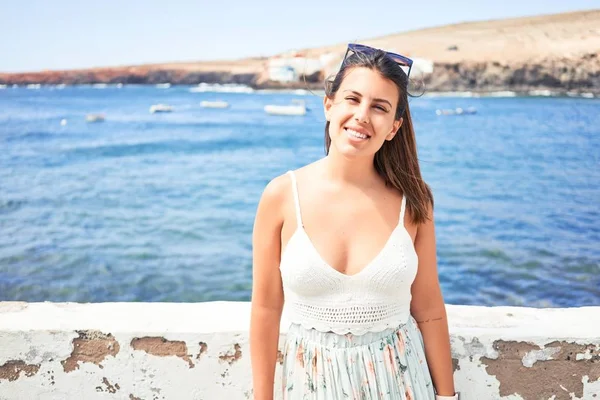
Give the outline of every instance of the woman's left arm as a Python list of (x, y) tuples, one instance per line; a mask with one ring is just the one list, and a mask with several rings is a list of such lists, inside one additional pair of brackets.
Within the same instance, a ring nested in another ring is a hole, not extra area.
[(424, 223), (419, 225), (415, 241), (415, 247), (418, 257), (418, 271), (411, 290), (412, 295), (411, 308), (411, 313), (417, 322), (423, 337), (426, 357), (434, 386), (439, 396), (453, 396), (455, 393), (447, 316), (444, 302), (439, 283), (437, 268), (436, 246), (433, 210), (430, 205), (428, 220)]

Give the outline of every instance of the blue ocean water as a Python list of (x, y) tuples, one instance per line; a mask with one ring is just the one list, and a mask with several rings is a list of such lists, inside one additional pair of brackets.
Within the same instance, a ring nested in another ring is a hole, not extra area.
[[(197, 93), (182, 85), (166, 89), (138, 86), (97, 88), (81, 87), (0, 90), (0, 300), (101, 302), (106, 301), (172, 301), (249, 300), (251, 289), (251, 234), (255, 209), (263, 188), (271, 178), (324, 156), (322, 100), (318, 95), (291, 93)], [(518, 305), (541, 307), (600, 305), (600, 100), (567, 98), (475, 98), (434, 96), (411, 99), (423, 174), (435, 193), (439, 273), (447, 304)], [(305, 117), (274, 117), (262, 112), (265, 104), (286, 104), (301, 97), (311, 110)], [(436, 116), (436, 108), (476, 107), (477, 115)], [(205, 109), (198, 106), (201, 100), (229, 101), (230, 109)], [(149, 114), (149, 106), (166, 102), (176, 109), (171, 114)], [(87, 113), (105, 113), (106, 122), (93, 124), (84, 122)]]

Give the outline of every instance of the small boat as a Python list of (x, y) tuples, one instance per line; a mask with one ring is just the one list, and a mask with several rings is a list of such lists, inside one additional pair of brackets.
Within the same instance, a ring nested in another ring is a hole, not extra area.
[(477, 113), (477, 111), (474, 107), (470, 107), (466, 109), (461, 108), (449, 109), (437, 109), (436, 111), (436, 115), (440, 116), (441, 115), (472, 115)]
[(152, 113), (169, 112), (171, 112), (173, 111), (173, 107), (165, 104), (155, 104), (157, 105), (152, 105), (149, 110), (151, 114)]
[(267, 114), (274, 115), (282, 115), (301, 116), (306, 114), (307, 110), (304, 102), (300, 100), (293, 100), (291, 105), (265, 105), (264, 110)]
[(206, 108), (217, 108), (219, 109), (228, 108), (230, 104), (224, 101), (202, 101), (200, 104), (201, 107)]
[(156, 88), (163, 89), (167, 89), (171, 87), (171, 84), (169, 83), (159, 83), (155, 85)]
[(93, 123), (100, 122), (104, 122), (105, 120), (105, 116), (102, 114), (89, 114), (87, 115), (86, 116), (86, 122)]
[(234, 93), (253, 93), (254, 89), (250, 87), (245, 85), (235, 84), (216, 84), (200, 83), (198, 86), (190, 88), (188, 92), (197, 93), (211, 92)]

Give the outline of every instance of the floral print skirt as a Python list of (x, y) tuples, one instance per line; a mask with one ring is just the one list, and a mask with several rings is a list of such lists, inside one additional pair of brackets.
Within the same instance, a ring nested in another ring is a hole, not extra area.
[(288, 330), (284, 354), (282, 384), (283, 398), (287, 400), (335, 400), (340, 399), (363, 400), (381, 399), (406, 400), (435, 400), (433, 386), (424, 353), (422, 336), (412, 316), (407, 323), (395, 328), (377, 332), (371, 332), (361, 335), (342, 335), (305, 328), (293, 323)]

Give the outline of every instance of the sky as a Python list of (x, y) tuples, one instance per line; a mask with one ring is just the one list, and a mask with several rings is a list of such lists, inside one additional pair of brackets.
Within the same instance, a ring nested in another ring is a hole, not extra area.
[(182, 61), (219, 60), (272, 55), (290, 50), (357, 41), (416, 29), (462, 22), (539, 15), (600, 8), (600, 0), (470, 0), (359, 0), (332, 1), (316, 0), (293, 1), (257, 0), (194, 0), (107, 0), (101, 1), (77, 0), (0, 0), (0, 72), (19, 72)]

